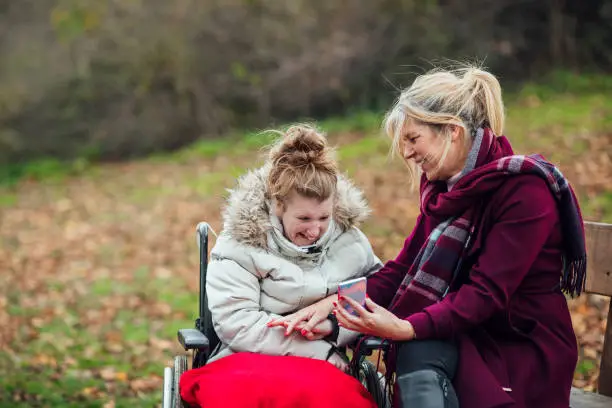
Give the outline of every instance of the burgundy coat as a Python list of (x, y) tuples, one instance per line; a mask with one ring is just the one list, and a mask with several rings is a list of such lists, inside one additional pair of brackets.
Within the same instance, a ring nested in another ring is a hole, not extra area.
[[(545, 181), (534, 175), (521, 175), (507, 179), (500, 189), (491, 194), (477, 227), (474, 242), (463, 265), (465, 279), (440, 302), (409, 316), (402, 314), (401, 305), (395, 314), (412, 322), (418, 339), (456, 339), (459, 350), (459, 365), (454, 383), (462, 408), (512, 407), (541, 408), (567, 408), (573, 375), (577, 360), (577, 344), (566, 300), (559, 287), (562, 264), (562, 238), (556, 202)], [(403, 248), (395, 260), (388, 261), (383, 269), (368, 279), (368, 295), (379, 305), (388, 306), (423, 242), (440, 220), (421, 215), (425, 220), (406, 240)]]

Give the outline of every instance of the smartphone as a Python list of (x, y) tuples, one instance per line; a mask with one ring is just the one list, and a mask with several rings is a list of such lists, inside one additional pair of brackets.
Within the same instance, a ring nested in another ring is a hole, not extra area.
[[(350, 297), (364, 307), (365, 307), (366, 289), (366, 277), (361, 277), (359, 278), (353, 279), (345, 281), (339, 283), (338, 288), (338, 295), (344, 297)], [(354, 315), (358, 315), (357, 311), (356, 311), (345, 301), (339, 301), (341, 306), (345, 308), (348, 312)]]

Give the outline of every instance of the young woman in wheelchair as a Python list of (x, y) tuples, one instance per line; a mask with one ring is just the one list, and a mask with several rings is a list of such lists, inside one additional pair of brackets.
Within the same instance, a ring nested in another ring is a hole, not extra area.
[(382, 265), (358, 226), (370, 213), (362, 193), (346, 178), (340, 174), (324, 135), (309, 126), (295, 125), (287, 129), (271, 148), (265, 165), (242, 176), (230, 194), (223, 212), (223, 229), (211, 251), (206, 282), (206, 292), (214, 329), (220, 341), (204, 367), (186, 372), (181, 378), (181, 395), (184, 402), (226, 407), (259, 406), (279, 407), (300, 406), (333, 407), (347, 403), (355, 407), (373, 408), (375, 402), (358, 380), (344, 373), (348, 367), (347, 359), (337, 348), (356, 339), (358, 333), (339, 327), (333, 315), (317, 324), (306, 336), (269, 327), (269, 322), (317, 302), (335, 292), (339, 282), (376, 273)]
[(346, 367), (344, 359), (334, 351), (334, 345), (343, 345), (355, 338), (357, 333), (346, 330), (335, 330), (331, 320), (325, 320), (315, 328), (309, 340), (296, 333), (289, 335), (267, 325), (271, 320), (298, 310), (334, 293), (340, 281), (373, 274), (382, 266), (366, 237), (356, 226), (368, 216), (369, 210), (362, 194), (350, 181), (340, 174), (325, 137), (313, 128), (301, 124), (289, 128), (270, 150), (268, 159), (264, 166), (241, 177), (236, 188), (231, 192), (223, 214), (224, 223), (223, 230), (211, 251), (206, 290), (214, 328), (222, 344), (209, 361), (214, 361), (233, 353), (246, 351), (274, 355), (291, 355), (326, 360), (342, 369)]

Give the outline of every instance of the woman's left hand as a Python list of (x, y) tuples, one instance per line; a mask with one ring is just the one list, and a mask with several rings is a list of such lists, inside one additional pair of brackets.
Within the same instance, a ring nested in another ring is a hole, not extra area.
[(333, 328), (332, 324), (330, 320), (327, 319), (314, 326), (311, 331), (304, 328), (306, 326), (306, 322), (301, 322), (296, 325), (295, 329), (301, 333), (305, 338), (312, 341), (319, 340), (324, 338), (332, 333)]
[(354, 300), (348, 297), (343, 297), (341, 300), (350, 304), (353, 309), (357, 311), (357, 316), (350, 314), (342, 305), (337, 305), (334, 312), (341, 327), (365, 334), (398, 341), (405, 341), (414, 339), (414, 330), (410, 322), (399, 318), (389, 311), (373, 302), (370, 298), (366, 298), (366, 305), (369, 310), (367, 310)]

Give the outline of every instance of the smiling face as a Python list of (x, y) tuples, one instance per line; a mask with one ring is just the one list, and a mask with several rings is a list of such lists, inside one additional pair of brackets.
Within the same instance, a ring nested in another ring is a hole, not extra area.
[(332, 196), (322, 201), (316, 198), (306, 197), (294, 192), (282, 203), (277, 202), (276, 215), (281, 219), (285, 237), (298, 246), (305, 246), (313, 244), (327, 231), (332, 215), (334, 201)]
[[(417, 122), (413, 120), (407, 120), (404, 125), (400, 141), (400, 150), (405, 161), (413, 164), (423, 172), (429, 181), (446, 180), (459, 173), (463, 169), (467, 155), (467, 150), (461, 137), (462, 128), (450, 125), (450, 131), (446, 139), (435, 127)], [(444, 153), (447, 148), (446, 156)]]

